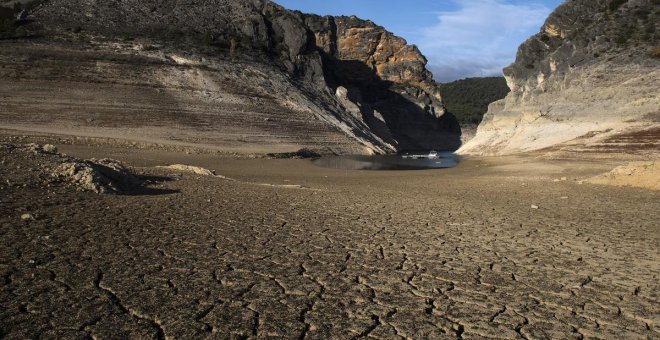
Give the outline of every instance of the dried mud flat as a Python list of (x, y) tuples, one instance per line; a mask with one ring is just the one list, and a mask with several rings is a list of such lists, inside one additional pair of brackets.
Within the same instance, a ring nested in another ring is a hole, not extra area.
[[(365, 172), (318, 168), (303, 160), (232, 159), (211, 154), (201, 155), (106, 146), (65, 145), (46, 138), (3, 138), (0, 157), (0, 338), (268, 338), (576, 338), (644, 339), (659, 338), (660, 202), (657, 191), (578, 184), (582, 180), (609, 170), (590, 162), (524, 159), (472, 159), (453, 169), (407, 172)], [(61, 151), (82, 159), (111, 157), (124, 162), (141, 187), (118, 194), (100, 194), (80, 190), (65, 181), (53, 180), (48, 171), (61, 161), (60, 155), (16, 147), (31, 142), (54, 143)], [(155, 166), (184, 163), (210, 169), (223, 177)]]

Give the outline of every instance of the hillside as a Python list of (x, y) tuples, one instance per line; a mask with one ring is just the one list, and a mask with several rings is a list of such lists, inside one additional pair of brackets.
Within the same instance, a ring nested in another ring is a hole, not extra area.
[(509, 90), (506, 81), (503, 77), (485, 77), (481, 78), (467, 78), (448, 83), (440, 84), (440, 88), (447, 111), (455, 115), (457, 119), (462, 126), (467, 125), (479, 124), (487, 111), (490, 103), (503, 99), (508, 94)]
[(451, 114), (446, 114), (439, 90), (425, 66), (426, 60), (417, 49), (374, 23), (353, 17), (320, 17), (289, 11), (268, 0), (233, 1), (227, 0), (112, 1), (51, 0), (38, 3), (29, 11), (26, 20), (16, 24), (24, 31), (0, 41), (0, 94), (5, 109), (0, 114), (2, 128), (43, 131), (187, 145), (199, 145), (237, 152), (257, 153), (294, 151), (304, 147), (324, 153), (383, 153), (416, 148), (454, 149), (459, 146), (460, 128)]
[(660, 44), (660, 7), (657, 0), (568, 0), (556, 9), (547, 20), (538, 34), (532, 37), (520, 46), (515, 63), (505, 69), (504, 74), (511, 91), (506, 98), (491, 105), (474, 139), (460, 149), (461, 153), (478, 154), (508, 154), (542, 149), (576, 151), (594, 151), (627, 154), (642, 154), (656, 153), (660, 148), (660, 57), (658, 50)]

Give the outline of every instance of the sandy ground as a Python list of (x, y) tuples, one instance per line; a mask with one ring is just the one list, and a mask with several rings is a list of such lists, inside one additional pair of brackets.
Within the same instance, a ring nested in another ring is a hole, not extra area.
[[(660, 202), (658, 191), (578, 183), (619, 165), (602, 161), (553, 160), (522, 157), (466, 159), (455, 169), (403, 172), (352, 171), (320, 168), (304, 160), (234, 159), (221, 154), (91, 143), (87, 140), (34, 137), (11, 139), (5, 135), (1, 141), (19, 144), (30, 142), (53, 143), (63, 152), (81, 158), (115, 158), (130, 166), (133, 173), (151, 178), (148, 190), (125, 195), (101, 195), (46, 181), (40, 168), (48, 157), (0, 149), (0, 337), (95, 338), (361, 338), (573, 338), (646, 339), (659, 338)], [(201, 166), (233, 180), (159, 167), (172, 164)]]
[(656, 160), (654, 161), (638, 162), (634, 162), (618, 167), (607, 173), (599, 175), (589, 179), (589, 183), (620, 186), (641, 187), (656, 190), (660, 190), (660, 161)]

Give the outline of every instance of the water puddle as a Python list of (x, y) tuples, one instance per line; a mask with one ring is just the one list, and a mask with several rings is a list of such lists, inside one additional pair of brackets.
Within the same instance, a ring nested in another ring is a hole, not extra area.
[[(458, 165), (460, 157), (452, 152), (437, 152), (437, 158), (407, 158), (402, 155), (393, 155), (361, 156), (357, 155), (349, 156), (332, 156), (324, 157), (314, 160), (313, 163), (318, 166), (329, 168), (355, 170), (416, 170), (433, 169), (452, 168)], [(419, 153), (428, 155), (428, 152), (424, 153)]]

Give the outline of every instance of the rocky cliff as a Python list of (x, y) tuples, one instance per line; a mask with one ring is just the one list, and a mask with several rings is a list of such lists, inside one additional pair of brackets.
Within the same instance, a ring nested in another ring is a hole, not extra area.
[[(659, 38), (660, 8), (657, 0), (568, 0), (552, 13), (539, 32), (520, 46), (515, 63), (505, 69), (504, 74), (511, 92), (505, 99), (492, 104), (478, 129), (476, 137), (460, 149), (461, 153), (478, 154), (507, 154), (567, 145), (585, 148), (600, 147), (654, 151), (660, 150), (660, 65)], [(620, 136), (651, 136), (652, 138), (625, 138), (626, 142), (621, 142)]]
[[(445, 114), (441, 96), (419, 50), (373, 23), (352, 17), (320, 17), (287, 10), (268, 0), (122, 0), (48, 0), (30, 12), (28, 29), (42, 37), (26, 41), (3, 41), (0, 56), (6, 66), (1, 72), (0, 89), (8, 109), (1, 113), (5, 127), (44, 127), (45, 122), (98, 134), (113, 128), (124, 137), (147, 135), (151, 138), (220, 145), (228, 144), (272, 151), (277, 144), (284, 149), (307, 147), (334, 153), (381, 153), (404, 149), (428, 148), (449, 149), (459, 147), (460, 128), (450, 114)], [(141, 128), (130, 134), (122, 117), (127, 117), (124, 107), (142, 113), (136, 121)]]
[(386, 126), (390, 131), (379, 135), (386, 140), (402, 148), (437, 148), (450, 149), (460, 147), (460, 128), (455, 118), (450, 114), (446, 113), (437, 83), (432, 78), (432, 74), (425, 68), (427, 61), (416, 46), (408, 45), (405, 40), (392, 34), (374, 23), (354, 17), (323, 17), (312, 15), (304, 15), (305, 23), (314, 35), (315, 44), (321, 52), (326, 80), (331, 88), (338, 89), (337, 95), (358, 104), (359, 112), (355, 115), (362, 116), (364, 121), (375, 131), (382, 131), (381, 127)]

